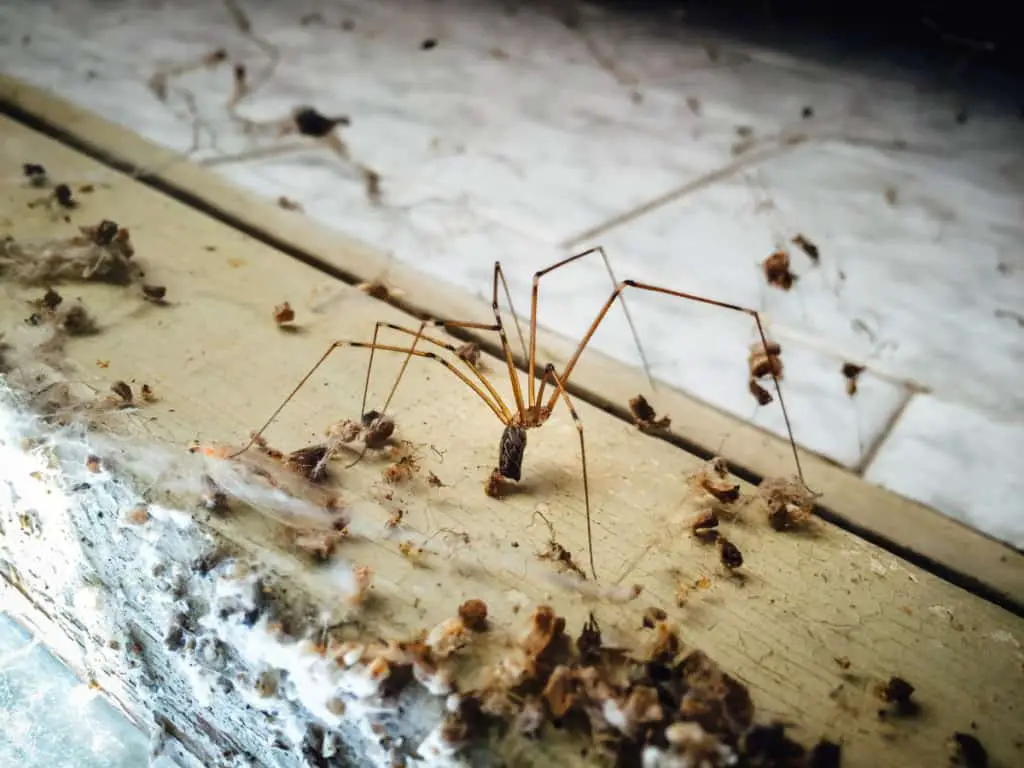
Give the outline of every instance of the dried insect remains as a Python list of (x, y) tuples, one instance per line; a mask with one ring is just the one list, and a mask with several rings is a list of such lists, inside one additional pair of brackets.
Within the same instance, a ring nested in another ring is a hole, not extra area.
[[(566, 386), (582, 354), (615, 303), (620, 302), (647, 371), (649, 367), (623, 296), (627, 289), (655, 293), (747, 315), (752, 320), (757, 340), (751, 359), (751, 383), (769, 377), (773, 380), (792, 449), (798, 481), (803, 485), (803, 476), (790, 422), (778, 383), (782, 370), (779, 345), (770, 343), (757, 310), (634, 280), (617, 281), (604, 250), (598, 246), (566, 258), (534, 273), (528, 333), (523, 333), (500, 262), (494, 264), (492, 286), (493, 323), (445, 320), (421, 323), (417, 330), (382, 321), (377, 323), (370, 341), (342, 340), (333, 342), (303, 377), (239, 454), (255, 443), (285, 407), (334, 351), (341, 348), (368, 349), (369, 355), (361, 409), (365, 419), (383, 419), (412, 358), (428, 359), (442, 366), (465, 385), (491, 410), (504, 427), (498, 444), (497, 467), (484, 485), (487, 495), (500, 496), (504, 482), (521, 480), (529, 430), (544, 426), (560, 403), (565, 406), (577, 430), (581, 460), (587, 543), (590, 569), (596, 578), (584, 428)], [(561, 372), (550, 363), (541, 367), (537, 359), (537, 322), (540, 282), (546, 275), (589, 256), (600, 256), (615, 286)], [(514, 402), (507, 403), (481, 368), (474, 355), (426, 332), (427, 328), (462, 329), (498, 333)], [(404, 355), (403, 362), (380, 412), (365, 410), (374, 356), (379, 351)], [(503, 291), (513, 318), (528, 373), (525, 388), (520, 379), (499, 303), (499, 291)], [(630, 403), (636, 418), (657, 427), (668, 426), (668, 419), (657, 419), (655, 409), (641, 397)], [(383, 328), (410, 338), (408, 344), (382, 343), (377, 340)], [(772, 402), (772, 395), (758, 384), (766, 397), (758, 401)], [(737, 560), (731, 552), (724, 558), (732, 563)], [(428, 345), (438, 351), (420, 349), (421, 345)]]

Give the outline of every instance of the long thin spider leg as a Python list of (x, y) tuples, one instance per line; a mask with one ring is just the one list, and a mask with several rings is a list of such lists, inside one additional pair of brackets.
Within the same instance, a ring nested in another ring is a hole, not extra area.
[(462, 372), (436, 353), (390, 345), (343, 340), (333, 342), (303, 377), (291, 392), (274, 411), (263, 426), (255, 433), (242, 449), (230, 455), (231, 458), (237, 457), (252, 447), (288, 404), (334, 351), (343, 347), (370, 349), (400, 353), (433, 360), (441, 364), (469, 387), (491, 410), (503, 424), (507, 425), (509, 421), (502, 411), (488, 396), (483, 390)]
[[(542, 277), (574, 262), (593, 254), (600, 254), (614, 289), (619, 285), (609, 259), (603, 247), (596, 246), (562, 260), (535, 273), (533, 280), (531, 303), (529, 362), (529, 377), (531, 389), (530, 406), (535, 405), (540, 396), (534, 394), (534, 374), (536, 363), (536, 348), (537, 316), (539, 300), (539, 282)], [(648, 358), (628, 307), (623, 297), (620, 302), (640, 357), (649, 386), (652, 392), (656, 389)]]
[(528, 359), (528, 353), (518, 313), (516, 312), (508, 285), (502, 269), (501, 270), (500, 262), (496, 262), (495, 267), (496, 276), (500, 281), (509, 306), (510, 311), (513, 317), (523, 353), (523, 361)]
[[(428, 335), (423, 332), (429, 321), (423, 321), (418, 332), (398, 325), (378, 320), (375, 327), (373, 342), (376, 343), (378, 330), (382, 327), (414, 337), (413, 348), (420, 340), (433, 345), (457, 355), (457, 349), (452, 345)], [(464, 361), (502, 411), (505, 418), (511, 420), (512, 414), (493, 385), (481, 370), (467, 361)], [(397, 389), (398, 384), (406, 369), (404, 364), (381, 411), (385, 412)], [(363, 404), (360, 413), (365, 412), (366, 402), (366, 389), (364, 389)], [(368, 368), (366, 384), (367, 390), (369, 382), (369, 368)], [(462, 324), (452, 323), (453, 327), (461, 327)], [(437, 322), (441, 327), (448, 323)], [(372, 349), (370, 365), (372, 365), (373, 351)], [(409, 354), (406, 362), (412, 358)]]
[[(409, 352), (403, 361), (402, 365), (382, 408), (380, 413), (386, 413), (388, 408), (407, 369), (409, 363), (414, 355), (415, 349), (419, 341), (424, 338), (423, 333), (428, 321), (422, 321), (419, 328), (415, 333), (413, 340), (409, 348)], [(390, 328), (399, 330), (408, 333), (407, 329), (399, 328), (390, 324), (385, 324)], [(380, 327), (381, 323), (379, 321), (376, 328)], [(374, 330), (376, 335), (377, 329)], [(376, 350), (371, 350), (371, 353)]]
[(517, 410), (520, 416), (524, 415), (526, 410), (519, 378), (510, 346), (505, 332), (498, 300), (498, 291), (499, 281), (504, 282), (504, 278), (501, 268), (500, 262), (495, 262), (493, 277), (492, 308), (496, 322), (492, 325), (476, 322), (459, 322), (439, 321), (444, 327), (488, 330), (498, 332), (512, 388)]
[(366, 405), (371, 377), (372, 366), (373, 364), (379, 332), (382, 322), (376, 322), (371, 342), (375, 346), (371, 347), (367, 366), (361, 405), (359, 411), (360, 416), (366, 412)]
[[(704, 297), (630, 280), (626, 280), (619, 284), (605, 303), (561, 374), (561, 380), (566, 386), (576, 363), (614, 302), (619, 299), (626, 288), (633, 288), (668, 295), (746, 314), (753, 317), (765, 355), (769, 357), (767, 336), (764, 329), (759, 312), (755, 310)], [(789, 415), (787, 410), (779, 381), (774, 369), (769, 370), (775, 386), (799, 480), (802, 485), (806, 485)], [(553, 408), (559, 396), (555, 393), (548, 402), (548, 409)]]
[(598, 580), (594, 556), (592, 532), (588, 474), (583, 425), (564, 386), (564, 379), (559, 377), (552, 364), (548, 364), (545, 369), (541, 387), (550, 379), (556, 387), (555, 396), (563, 399), (577, 429), (579, 438), (581, 455), (585, 506), (587, 541), (589, 562), (594, 579)]
[(494, 267), (492, 302), (492, 307), (495, 317), (495, 322), (505, 358), (518, 412), (521, 416), (525, 414), (525, 407), (518, 373), (515, 366), (513, 357), (504, 328), (498, 300), (498, 289), (499, 279), (503, 278), (500, 262), (496, 261)]

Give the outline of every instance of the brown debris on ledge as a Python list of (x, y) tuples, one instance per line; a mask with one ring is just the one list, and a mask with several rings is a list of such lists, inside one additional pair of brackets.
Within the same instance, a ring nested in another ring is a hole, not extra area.
[(592, 613), (574, 642), (566, 632), (566, 622), (550, 606), (536, 607), (524, 631), (501, 660), (488, 669), (484, 684), (463, 694), (442, 735), (442, 740), (458, 752), (482, 745), (492, 732), (536, 738), (555, 731), (582, 739), (595, 760), (614, 765), (789, 766), (838, 766), (839, 746), (823, 741), (809, 751), (786, 735), (785, 724), (755, 724), (755, 706), (746, 686), (723, 670), (703, 651), (684, 648), (672, 624), (652, 620), (653, 639), (645, 650), (634, 652), (604, 645), (600, 626)]

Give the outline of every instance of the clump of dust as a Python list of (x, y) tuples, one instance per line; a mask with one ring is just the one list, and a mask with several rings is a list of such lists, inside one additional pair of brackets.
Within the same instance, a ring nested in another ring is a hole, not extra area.
[(812, 520), (814, 503), (818, 496), (798, 481), (780, 478), (767, 478), (758, 487), (758, 494), (766, 504), (769, 524), (776, 530), (786, 530), (802, 526)]
[(104, 220), (96, 225), (80, 227), (80, 233), (71, 237), (49, 238), (33, 241), (22, 241), (9, 236), (0, 241), (0, 276), (25, 285), (47, 285), (64, 281), (88, 282), (92, 281), (126, 285), (138, 280), (141, 276), (138, 264), (132, 260), (134, 250), (128, 230), (109, 220)]

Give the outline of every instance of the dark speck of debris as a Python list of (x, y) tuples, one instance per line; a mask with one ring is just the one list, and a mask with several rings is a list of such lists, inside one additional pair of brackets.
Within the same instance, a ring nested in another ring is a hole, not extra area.
[(124, 403), (128, 404), (133, 401), (133, 393), (130, 386), (127, 382), (120, 380), (111, 385), (111, 391), (119, 397)]
[(154, 303), (165, 303), (166, 291), (166, 287), (161, 285), (156, 285), (144, 284), (142, 287), (143, 296), (147, 300)]
[(73, 194), (70, 188), (67, 184), (59, 184), (54, 189), (54, 197), (61, 206), (68, 209), (76, 207), (78, 203), (73, 199)]
[(718, 543), (721, 563), (730, 570), (734, 570), (741, 567), (744, 561), (741, 551), (734, 544), (724, 537), (718, 536)]
[(854, 396), (857, 391), (857, 381), (860, 375), (864, 371), (865, 367), (851, 363), (844, 363), (841, 370), (843, 375), (847, 381), (846, 389), (849, 396)]
[(743, 736), (743, 746), (745, 755), (753, 765), (786, 765), (795, 763), (804, 757), (805, 751), (801, 745), (788, 737), (785, 732), (785, 726), (779, 723), (764, 725), (755, 725)]
[(951, 761), (952, 765), (964, 768), (988, 768), (988, 753), (977, 738), (969, 734), (956, 732), (950, 741)]
[(957, 111), (955, 118), (957, 123), (962, 125), (967, 123), (969, 118), (969, 112), (965, 106)]
[(802, 117), (805, 119), (811, 119), (814, 115), (814, 109), (810, 106), (805, 106), (802, 110)]
[(94, 236), (94, 244), (102, 246), (106, 246), (111, 244), (118, 233), (120, 228), (117, 223), (109, 220), (103, 220), (96, 228)]
[(55, 310), (63, 301), (63, 297), (51, 288), (48, 288), (46, 292), (40, 301), (41, 306), (49, 310)]
[(40, 187), (45, 186), (48, 180), (45, 167), (39, 164), (31, 163), (25, 163), (23, 166), (23, 173), (33, 186)]
[[(914, 686), (902, 678), (894, 676), (885, 683), (879, 684), (875, 690), (877, 696), (886, 703), (893, 705), (892, 712), (902, 716), (912, 716), (919, 713), (920, 707), (912, 698), (914, 691)], [(887, 717), (889, 710), (883, 709), (877, 714), (883, 719)]]
[(810, 768), (839, 768), (841, 764), (841, 745), (827, 740), (822, 740), (811, 749), (806, 765)]
[(333, 131), (336, 126), (341, 125), (346, 126), (350, 124), (349, 118), (345, 116), (331, 118), (324, 115), (312, 107), (301, 107), (294, 112), (294, 121), (300, 133), (304, 135), (319, 138), (323, 138)]
[(422, 50), (431, 50), (437, 46), (437, 40), (433, 38), (427, 38), (422, 42), (420, 46)]
[(341, 29), (344, 31), (351, 31), (355, 29), (355, 22), (350, 19), (344, 19), (341, 23)]
[(793, 244), (797, 246), (817, 265), (820, 260), (820, 253), (818, 247), (802, 234), (799, 234), (792, 239)]

